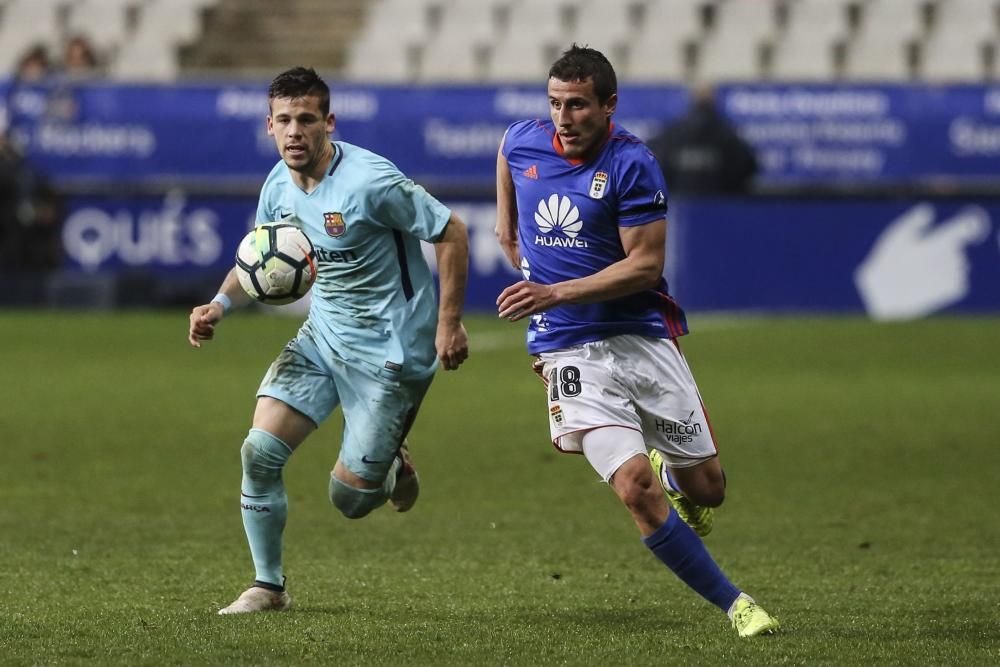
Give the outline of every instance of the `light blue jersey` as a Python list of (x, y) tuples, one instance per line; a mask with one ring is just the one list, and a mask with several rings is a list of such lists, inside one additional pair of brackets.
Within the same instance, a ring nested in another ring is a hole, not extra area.
[(401, 379), (426, 377), (433, 373), (437, 364), (435, 345), (437, 306), (433, 276), (421, 252), (420, 241), (436, 242), (444, 231), (451, 211), (402, 174), (389, 160), (352, 144), (333, 141), (334, 157), (327, 175), (309, 195), (296, 186), (284, 161), (278, 162), (262, 186), (256, 217), (259, 223), (284, 220), (301, 225), (317, 250), (318, 276), (312, 290), (312, 306), (302, 330), (349, 363), (359, 360), (372, 366), (372, 372)]

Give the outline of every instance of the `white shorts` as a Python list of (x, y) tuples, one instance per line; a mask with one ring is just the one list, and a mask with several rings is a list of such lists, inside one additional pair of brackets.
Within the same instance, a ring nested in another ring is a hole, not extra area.
[(606, 481), (619, 466), (634, 455), (646, 453), (642, 445), (659, 450), (670, 467), (689, 467), (717, 455), (717, 447), (692, 373), (675, 341), (634, 335), (622, 335), (538, 355), (543, 363), (543, 376), (547, 381), (549, 422), (553, 444), (563, 452), (583, 453), (582, 436), (588, 431), (599, 427), (616, 426), (637, 430), (643, 437), (604, 452), (587, 451), (587, 458)]

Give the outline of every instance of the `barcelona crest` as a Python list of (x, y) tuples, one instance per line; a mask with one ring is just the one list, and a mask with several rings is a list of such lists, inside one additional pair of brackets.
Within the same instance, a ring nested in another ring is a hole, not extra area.
[(340, 212), (328, 212), (324, 214), (324, 223), (325, 229), (328, 235), (335, 238), (343, 235), (346, 230), (346, 225)]

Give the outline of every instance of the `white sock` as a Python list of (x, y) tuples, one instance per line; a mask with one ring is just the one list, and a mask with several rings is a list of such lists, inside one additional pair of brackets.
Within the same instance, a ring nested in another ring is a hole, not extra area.
[(683, 493), (678, 487), (669, 471), (669, 466), (663, 465), (660, 469), (660, 478), (663, 485), (664, 486), (673, 492), (683, 494)]

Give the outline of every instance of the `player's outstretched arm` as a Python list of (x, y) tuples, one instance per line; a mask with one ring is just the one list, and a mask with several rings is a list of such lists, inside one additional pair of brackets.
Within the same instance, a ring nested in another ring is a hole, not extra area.
[(666, 221), (663, 219), (649, 224), (620, 228), (620, 237), (626, 257), (598, 272), (582, 278), (546, 285), (525, 281), (520, 281), (506, 288), (497, 298), (498, 314), (500, 318), (512, 321), (567, 303), (594, 303), (614, 299), (655, 287), (661, 278), (664, 264)]
[(435, 344), (439, 359), (446, 370), (455, 370), (468, 358), (468, 337), (461, 320), (468, 270), (468, 234), (466, 226), (453, 212), (441, 237), (435, 244), (435, 248), (440, 284), (440, 300)]
[(495, 233), (502, 250), (515, 270), (521, 270), (520, 257), (517, 234), (517, 212), (514, 185), (508, 162), (503, 154), (503, 143), (497, 157), (496, 177), (497, 205), (497, 219)]
[[(196, 348), (200, 348), (202, 341), (214, 339), (215, 326), (225, 314), (227, 309), (220, 300), (214, 300), (209, 303), (195, 307), (192, 311), (189, 318), (189, 343)], [(225, 296), (230, 302), (230, 308), (246, 305), (250, 300), (240, 286), (234, 269), (229, 272), (219, 290), (219, 294)]]

